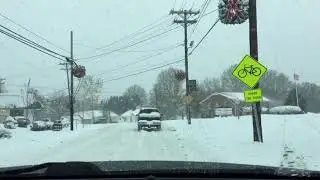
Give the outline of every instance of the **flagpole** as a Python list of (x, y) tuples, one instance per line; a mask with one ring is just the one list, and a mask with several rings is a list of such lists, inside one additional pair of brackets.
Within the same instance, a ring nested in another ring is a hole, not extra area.
[(297, 81), (298, 80), (295, 80), (295, 84), (296, 88), (295, 86), (296, 92), (296, 101), (298, 107), (299, 105), (299, 101), (298, 94)]
[(295, 72), (294, 70), (294, 74), (295, 88), (296, 100), (296, 104), (299, 108), (299, 104), (298, 91), (297, 82), (299, 78), (298, 77), (298, 76)]

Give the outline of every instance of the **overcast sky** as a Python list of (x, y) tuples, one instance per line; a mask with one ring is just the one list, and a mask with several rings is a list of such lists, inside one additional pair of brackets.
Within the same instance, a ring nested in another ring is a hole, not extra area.
[[(179, 9), (180, 7), (199, 9), (205, 0), (176, 0), (55, 0), (0, 0), (0, 13), (38, 34), (60, 47), (69, 51), (70, 47), (70, 30), (74, 30), (74, 50), (75, 58), (81, 58), (95, 55), (119, 48), (176, 27), (172, 22), (173, 16), (169, 15), (169, 10), (173, 8)], [(294, 69), (300, 76), (302, 81), (314, 82), (320, 84), (319, 75), (317, 75), (320, 57), (320, 22), (317, 15), (320, 5), (320, 0), (257, 0), (259, 52), (259, 60), (268, 68), (283, 72), (292, 78)], [(87, 74), (97, 75), (106, 81), (135, 73), (180, 59), (184, 52), (183, 46), (172, 48), (183, 41), (183, 29), (180, 27), (168, 33), (124, 50), (137, 52), (116, 52), (97, 58), (77, 61), (78, 63), (86, 66)], [(44, 87), (39, 89), (45, 93), (49, 93), (56, 89), (66, 88), (66, 76), (64, 71), (60, 70), (59, 61), (32, 49), (0, 33), (0, 53), (1, 57), (0, 76), (6, 78), (7, 88), (12, 92), (20, 92), (20, 87), (31, 77), (31, 86)], [(205, 40), (190, 57), (190, 78), (199, 80), (209, 77), (217, 77), (229, 66), (240, 61), (244, 55), (249, 53), (248, 22), (234, 26), (218, 23)], [(161, 69), (139, 75), (104, 83), (104, 96), (120, 95), (130, 84), (139, 84), (149, 91)], [(1, 24), (47, 47), (65, 55), (69, 56), (68, 52), (63, 51), (28, 32), (4, 18), (0, 17)], [(197, 43), (218, 17), (216, 12), (202, 18), (190, 39)], [(121, 38), (157, 21), (159, 25), (154, 29), (145, 33), (123, 40), (118, 44), (114, 44), (106, 49), (98, 50), (96, 49)], [(156, 49), (172, 50), (139, 63), (132, 63), (142, 58), (161, 52)], [(207, 12), (217, 9), (218, 0), (212, 0)], [(171, 67), (184, 68), (183, 63), (177, 63)], [(192, 32), (192, 25), (188, 32)], [(123, 68), (118, 66), (128, 66)]]

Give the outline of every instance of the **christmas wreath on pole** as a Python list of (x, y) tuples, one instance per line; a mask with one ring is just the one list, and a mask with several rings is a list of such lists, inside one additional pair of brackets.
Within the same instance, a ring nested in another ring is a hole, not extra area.
[(77, 77), (78, 78), (83, 78), (86, 74), (86, 70), (84, 66), (74, 64), (73, 70), (72, 72), (73, 76)]
[(175, 78), (179, 81), (181, 81), (185, 79), (186, 77), (185, 72), (184, 71), (179, 69), (180, 70), (176, 70), (175, 74)]
[(240, 24), (246, 21), (249, 17), (249, 0), (220, 0), (218, 5), (219, 17), (221, 22), (225, 24)]

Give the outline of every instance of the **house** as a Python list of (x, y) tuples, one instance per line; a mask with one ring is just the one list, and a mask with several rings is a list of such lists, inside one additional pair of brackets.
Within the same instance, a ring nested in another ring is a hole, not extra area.
[(75, 113), (74, 116), (76, 116), (80, 118), (81, 119), (81, 123), (84, 124), (93, 124), (98, 121), (100, 121), (100, 119), (104, 119), (105, 118), (103, 114), (103, 111), (99, 110), (91, 110), (87, 111), (84, 111)]
[(75, 113), (74, 115), (74, 119), (79, 118), (77, 119), (81, 119), (81, 123), (84, 124), (89, 124), (106, 123), (115, 123), (119, 122), (120, 118), (120, 116), (113, 112), (109, 111), (105, 113), (101, 110), (91, 110), (87, 111), (84, 111)]
[(122, 114), (121, 117), (122, 122), (136, 122), (136, 117), (140, 111), (140, 105), (137, 109), (133, 110), (129, 110)]
[(0, 93), (0, 123), (1, 123), (5, 120), (6, 116), (24, 116), (25, 114), (23, 99), (23, 98), (20, 94), (8, 93)]
[(111, 111), (108, 111), (107, 114), (108, 118), (110, 123), (118, 123), (120, 120), (120, 116), (117, 114)]
[(133, 120), (134, 114), (133, 116), (133, 111), (131, 110), (129, 110), (127, 111), (122, 114), (121, 113), (121, 118), (122, 122), (132, 122)]
[[(201, 101), (200, 100), (201, 112), (201, 116), (205, 118), (213, 117), (218, 116), (232, 116), (230, 115), (237, 116), (251, 114), (251, 104), (245, 102), (244, 96), (244, 92), (218, 92), (210, 95)], [(265, 108), (269, 107), (270, 100), (268, 98), (264, 97), (263, 96), (263, 101), (261, 104), (263, 108), (261, 109), (265, 110)]]

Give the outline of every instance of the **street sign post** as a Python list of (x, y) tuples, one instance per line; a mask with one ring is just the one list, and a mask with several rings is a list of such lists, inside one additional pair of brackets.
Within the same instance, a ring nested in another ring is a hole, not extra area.
[(197, 91), (197, 85), (196, 80), (189, 80), (189, 92), (193, 92)]
[(252, 88), (253, 88), (257, 85), (259, 81), (267, 71), (267, 68), (250, 56), (248, 55), (246, 55), (238, 65), (234, 71), (233, 72), (233, 76), (234, 76), (249, 87)]
[(245, 55), (245, 56), (235, 69), (232, 74), (239, 80), (245, 84), (249, 87), (253, 89), (244, 93), (246, 103), (247, 102), (254, 102), (254, 104), (252, 104), (253, 126), (254, 141), (263, 142), (262, 131), (261, 121), (260, 102), (262, 98), (262, 94), (261, 89), (258, 89), (259, 85), (259, 81), (267, 71), (267, 68), (260, 63), (255, 59), (249, 55)]
[(191, 104), (192, 100), (193, 102), (193, 97), (189, 95), (190, 96), (184, 96), (184, 100), (185, 104)]
[(260, 89), (254, 89), (252, 90), (245, 90), (244, 93), (245, 102), (250, 103), (261, 102), (263, 101), (262, 90)]

